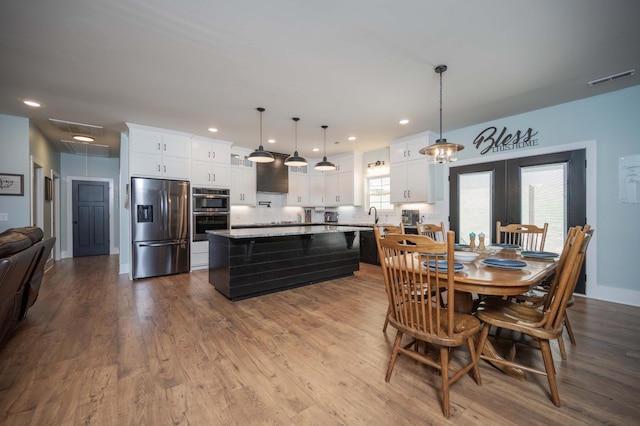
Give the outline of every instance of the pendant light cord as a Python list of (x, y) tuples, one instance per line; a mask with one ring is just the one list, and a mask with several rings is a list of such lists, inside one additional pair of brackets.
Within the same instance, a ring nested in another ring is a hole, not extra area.
[(259, 109), (260, 115), (260, 135), (259, 146), (262, 147), (262, 126), (263, 126), (262, 122), (263, 110)]
[(445, 71), (441, 71), (443, 72), (440, 72), (440, 139), (442, 142), (442, 117), (443, 113), (442, 100), (443, 99), (442, 92), (442, 73)]
[(326, 130), (328, 126), (324, 125), (323, 125), (324, 139), (324, 156), (326, 160)]

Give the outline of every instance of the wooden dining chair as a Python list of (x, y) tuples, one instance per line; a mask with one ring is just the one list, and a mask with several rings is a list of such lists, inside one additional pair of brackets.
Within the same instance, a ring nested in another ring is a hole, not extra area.
[[(569, 246), (568, 242), (574, 237), (576, 232), (582, 231), (589, 234), (591, 239), (594, 231), (588, 224), (583, 227), (578, 226), (570, 228), (568, 232), (564, 247), (560, 256), (556, 270), (552, 278), (550, 285), (546, 287), (539, 286), (529, 293), (514, 297), (515, 303), (523, 303), (527, 306), (544, 309), (548, 308), (548, 303), (552, 300), (553, 294), (557, 289), (559, 273), (564, 266)], [(563, 325), (566, 330), (572, 344), (575, 345), (576, 341), (570, 322), (567, 308), (573, 306), (574, 302), (573, 290), (567, 302), (564, 313), (563, 320)], [(558, 342), (562, 359), (567, 360), (566, 349), (564, 343), (563, 335), (558, 336)], [(584, 264), (584, 257), (578, 261)], [(586, 256), (586, 251), (581, 255)], [(574, 284), (574, 290), (577, 280)]]
[(440, 225), (434, 224), (428, 224), (417, 222), (416, 223), (417, 230), (419, 235), (424, 235), (429, 237), (436, 241), (445, 241), (445, 232), (444, 223), (440, 221)]
[(575, 288), (585, 256), (588, 244), (592, 235), (592, 231), (583, 231), (579, 226), (574, 235), (568, 237), (566, 245), (568, 249), (563, 264), (554, 280), (555, 285), (548, 298), (540, 309), (507, 301), (496, 304), (494, 300), (490, 303), (482, 302), (476, 313), (477, 317), (484, 323), (479, 344), (481, 349), (487, 340), (491, 325), (513, 331), (529, 337), (538, 343), (535, 348), (541, 351), (545, 370), (541, 370), (518, 362), (515, 350), (517, 344), (524, 344), (531, 345), (530, 339), (512, 340), (511, 356), (505, 359), (497, 358), (481, 355), (482, 359), (487, 359), (493, 363), (509, 366), (533, 373), (547, 376), (552, 401), (556, 406), (560, 406), (560, 400), (556, 380), (556, 374), (549, 341), (561, 338), (563, 330), (563, 318), (567, 303)]
[[(403, 224), (397, 226), (391, 225), (374, 225), (374, 234), (376, 242), (378, 253), (378, 257), (382, 264), (383, 258), (383, 254), (381, 250), (380, 240), (388, 234), (394, 233), (395, 234), (404, 234), (404, 228)], [(388, 319), (390, 311), (390, 307), (389, 305), (383, 326), (383, 332), (386, 332), (388, 325), (389, 320)]]
[[(450, 385), (472, 370), (476, 383), (482, 385), (478, 364), (479, 355), (474, 344), (474, 337), (479, 331), (481, 326), (479, 320), (471, 314), (456, 312), (453, 297), (449, 300), (447, 306), (443, 307), (438, 301), (443, 291), (453, 294), (455, 290), (454, 269), (454, 247), (455, 235), (453, 231), (448, 231), (446, 242), (437, 242), (427, 236), (389, 234), (379, 242), (383, 254), (381, 263), (390, 307), (389, 324), (397, 330), (386, 374), (385, 381), (389, 382), (394, 367), (399, 355), (406, 355), (415, 360), (439, 370), (442, 384), (442, 409), (445, 417), (449, 417), (450, 411), (449, 389)], [(457, 356), (455, 366), (449, 361), (454, 349), (465, 345), (469, 352), (469, 358), (464, 362)], [(434, 346), (439, 348), (438, 353), (420, 352), (420, 346)], [(447, 257), (444, 261), (437, 255), (446, 253)], [(428, 266), (431, 261), (435, 265), (432, 272)], [(403, 342), (404, 335), (410, 338)], [(417, 345), (421, 341), (428, 345)]]
[(548, 223), (546, 223), (541, 227), (529, 224), (511, 224), (503, 226), (500, 221), (497, 221), (496, 226), (496, 239), (495, 244), (515, 244), (520, 246), (522, 250), (535, 251), (543, 251), (548, 227)]

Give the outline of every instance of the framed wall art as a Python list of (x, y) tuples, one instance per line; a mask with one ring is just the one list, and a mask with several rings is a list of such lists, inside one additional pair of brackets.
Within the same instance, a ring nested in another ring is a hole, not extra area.
[(0, 195), (7, 195), (24, 196), (24, 175), (20, 174), (14, 174), (0, 173)]

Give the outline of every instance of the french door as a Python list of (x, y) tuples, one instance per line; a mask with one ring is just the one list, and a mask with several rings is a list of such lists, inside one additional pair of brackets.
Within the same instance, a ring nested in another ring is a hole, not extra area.
[[(469, 233), (485, 233), (485, 243), (489, 244), (495, 240), (497, 220), (503, 224), (518, 223), (541, 225), (548, 222), (549, 226), (544, 251), (561, 252), (568, 227), (586, 224), (586, 150), (564, 152), (456, 167), (450, 168), (450, 229), (455, 230), (458, 242), (468, 241)], [(576, 292), (585, 293), (584, 276), (576, 286)]]

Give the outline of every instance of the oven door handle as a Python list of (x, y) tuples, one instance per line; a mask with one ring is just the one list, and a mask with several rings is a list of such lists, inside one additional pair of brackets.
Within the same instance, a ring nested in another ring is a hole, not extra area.
[(229, 195), (217, 194), (218, 195), (204, 194), (193, 194), (193, 197), (196, 198), (216, 199), (219, 198), (229, 198)]
[(193, 214), (195, 216), (229, 216), (230, 214), (230, 212), (200, 212), (194, 211)]

